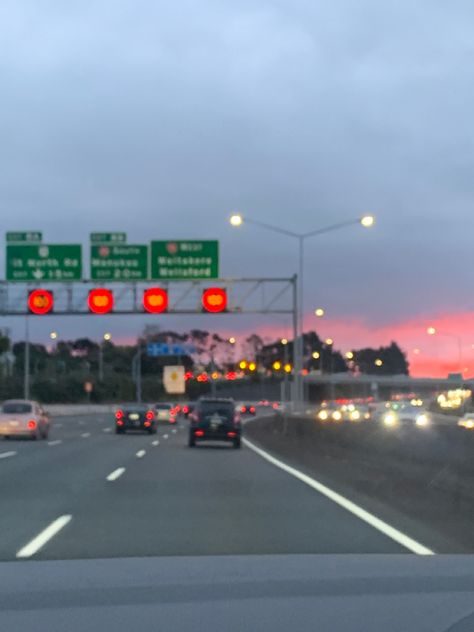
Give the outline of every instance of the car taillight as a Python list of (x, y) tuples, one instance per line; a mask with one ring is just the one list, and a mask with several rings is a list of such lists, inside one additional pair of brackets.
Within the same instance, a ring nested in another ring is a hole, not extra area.
[(181, 411), (181, 407), (179, 404), (175, 406), (175, 410), (174, 408), (176, 414), (177, 414)]
[(119, 420), (121, 419), (117, 420), (116, 424), (118, 425), (116, 426), (123, 426), (124, 424), (123, 420)]
[(115, 418), (118, 420), (124, 417), (124, 413), (121, 409), (117, 410), (115, 414)]
[(231, 438), (235, 438), (237, 435), (238, 434), (234, 431), (229, 431), (228, 433), (227, 431), (227, 436)]
[(27, 423), (28, 430), (29, 429), (34, 430), (37, 426), (37, 422), (34, 420), (29, 420)]
[(272, 407), (274, 408), (272, 409), (277, 409), (278, 407), (278, 403), (273, 403)]
[(170, 417), (169, 422), (172, 423), (176, 423), (176, 418), (174, 417)]
[(195, 434), (196, 437), (200, 437), (204, 436), (204, 431), (200, 430), (196, 430), (194, 434)]
[(152, 421), (153, 420), (155, 416), (153, 412), (154, 411), (148, 410), (150, 411), (147, 411), (145, 416), (148, 421)]
[(185, 414), (188, 414), (189, 412), (189, 407), (187, 406), (183, 406), (182, 412)]
[(254, 406), (252, 406), (251, 405), (250, 410), (251, 413), (255, 413), (255, 409), (256, 410)]
[(246, 408), (245, 406), (241, 406), (241, 410), (240, 408), (241, 413), (245, 413), (246, 412)]
[(148, 420), (144, 422), (144, 426), (147, 427), (149, 427), (151, 425), (151, 421), (148, 421)]

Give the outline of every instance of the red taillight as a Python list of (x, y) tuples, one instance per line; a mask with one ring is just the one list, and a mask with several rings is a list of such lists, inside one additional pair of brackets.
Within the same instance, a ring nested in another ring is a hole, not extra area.
[(29, 420), (27, 423), (27, 427), (32, 430), (36, 429), (37, 425), (37, 422), (34, 420)]
[(149, 410), (146, 414), (145, 416), (148, 421), (152, 421), (153, 420), (155, 415), (154, 415), (153, 411)]
[(237, 433), (233, 431), (229, 431), (228, 433), (227, 431), (227, 436), (231, 438), (235, 438), (237, 435)]
[(117, 410), (115, 414), (115, 418), (118, 420), (122, 418), (123, 418), (124, 414), (125, 413), (121, 410)]
[(118, 419), (116, 423), (117, 425), (118, 426), (123, 426), (124, 424), (124, 422), (123, 421), (119, 419), (119, 421)]
[(274, 408), (272, 409), (277, 409), (278, 407), (278, 403), (273, 403), (272, 407)]
[(145, 427), (149, 427), (151, 425), (151, 421), (145, 421), (144, 424)]
[(174, 417), (170, 417), (169, 422), (173, 424), (174, 423), (176, 423), (176, 418)]
[(188, 414), (189, 412), (189, 407), (187, 406), (183, 406), (182, 412), (185, 414)]
[(246, 407), (244, 406), (242, 406), (240, 410), (242, 412), (240, 413), (245, 413), (246, 411)]
[(196, 437), (200, 437), (204, 436), (204, 431), (200, 430), (196, 430), (194, 434), (195, 434)]
[(251, 413), (255, 413), (255, 409), (256, 410), (254, 406), (252, 406), (251, 405), (250, 410)]
[(181, 407), (179, 404), (175, 406), (175, 410), (176, 414), (180, 412), (181, 411)]

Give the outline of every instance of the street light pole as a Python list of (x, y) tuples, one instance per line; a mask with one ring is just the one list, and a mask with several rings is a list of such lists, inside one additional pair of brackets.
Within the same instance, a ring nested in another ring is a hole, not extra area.
[(30, 398), (30, 351), (29, 328), (29, 318), (27, 315), (25, 318), (25, 336), (24, 359), (24, 399), (27, 400)]
[(304, 242), (308, 238), (320, 235), (354, 225), (361, 225), (366, 228), (373, 226), (375, 220), (372, 215), (366, 215), (334, 224), (305, 233), (299, 233), (250, 218), (244, 217), (239, 214), (233, 214), (230, 218), (230, 222), (232, 226), (237, 227), (241, 226), (244, 222), (294, 238), (298, 240), (298, 275), (297, 292), (298, 296), (295, 309), (297, 313), (295, 329), (296, 336), (294, 342), (294, 392), (295, 403), (297, 407), (303, 405), (303, 382), (301, 372), (302, 372), (304, 344), (303, 338), (304, 334), (304, 284), (303, 280), (304, 272)]

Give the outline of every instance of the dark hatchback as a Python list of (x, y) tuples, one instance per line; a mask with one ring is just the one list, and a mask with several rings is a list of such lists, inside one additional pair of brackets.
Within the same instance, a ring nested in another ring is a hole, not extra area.
[(241, 422), (240, 415), (236, 410), (235, 402), (231, 399), (217, 398), (201, 398), (197, 403), (193, 411), (189, 416), (190, 423), (189, 434), (189, 447), (194, 447), (198, 441), (220, 441), (231, 442), (236, 449), (240, 448), (241, 444)]
[(144, 405), (135, 405), (131, 406), (128, 406), (118, 409), (115, 414), (115, 426), (117, 434), (123, 434), (129, 430), (140, 431), (145, 431), (151, 434), (156, 434), (156, 416), (154, 411), (151, 407)]

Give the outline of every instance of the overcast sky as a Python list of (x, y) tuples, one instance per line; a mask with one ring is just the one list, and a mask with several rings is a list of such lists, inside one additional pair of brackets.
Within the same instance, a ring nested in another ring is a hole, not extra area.
[[(470, 1), (286, 0), (240, 2), (121, 0), (85, 2), (3, 0), (0, 5), (0, 210), (4, 230), (41, 229), (47, 242), (87, 242), (90, 230), (125, 230), (132, 244), (155, 238), (218, 238), (221, 242), (223, 276), (289, 275), (296, 271), (295, 243), (251, 226), (232, 231), (226, 220), (232, 211), (302, 232), (371, 212), (377, 215), (377, 226), (371, 231), (353, 227), (308, 242), (306, 262), (306, 309), (325, 305), (329, 321), (356, 320), (370, 330), (472, 310), (473, 190), (474, 7)], [(132, 335), (139, 328), (138, 321), (114, 321), (119, 334)], [(79, 327), (94, 335), (103, 324), (82, 319)], [(68, 320), (65, 331), (79, 326)]]

